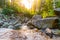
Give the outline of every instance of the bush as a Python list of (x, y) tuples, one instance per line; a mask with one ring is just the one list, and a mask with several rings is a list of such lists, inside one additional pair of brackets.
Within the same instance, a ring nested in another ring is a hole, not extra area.
[(60, 8), (60, 0), (56, 2), (56, 8)]
[(12, 8), (6, 7), (4, 7), (2, 11), (2, 14), (6, 15), (10, 15), (15, 13), (15, 12)]
[(53, 4), (52, 0), (45, 0), (45, 1), (42, 5), (42, 7), (41, 14), (43, 18), (55, 16), (53, 8)]

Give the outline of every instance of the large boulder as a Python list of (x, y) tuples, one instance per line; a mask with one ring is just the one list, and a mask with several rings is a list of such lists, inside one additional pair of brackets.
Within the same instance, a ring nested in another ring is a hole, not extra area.
[(35, 15), (32, 19), (31, 22), (34, 26), (35, 24), (35, 27), (40, 28), (46, 28), (47, 27), (52, 28), (52, 26), (54, 22), (55, 19), (57, 19), (57, 17), (51, 17), (43, 18), (39, 15)]

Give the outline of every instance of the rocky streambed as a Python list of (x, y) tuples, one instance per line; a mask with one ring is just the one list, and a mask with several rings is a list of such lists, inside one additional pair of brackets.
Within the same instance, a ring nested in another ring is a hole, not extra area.
[(57, 20), (57, 17), (51, 17), (43, 19), (40, 15), (36, 15), (34, 16), (30, 19), (27, 17), (25, 17), (21, 16), (23, 17), (19, 16), (15, 16), (13, 13), (11, 16), (6, 16), (2, 14), (0, 14), (0, 28), (6, 28), (17, 29), (22, 25), (25, 23), (27, 23), (28, 26), (29, 24), (34, 25), (34, 27), (40, 28), (44, 28), (47, 27), (52, 28), (52, 23), (53, 23), (56, 18)]
[[(23, 17), (22, 18), (18, 16), (12, 15), (8, 17), (8, 16), (5, 16), (6, 15), (0, 14), (0, 40), (59, 40), (60, 37), (53, 36), (51, 39), (50, 36), (46, 35), (45, 31), (42, 32), (40, 29), (40, 28), (45, 28), (48, 27), (49, 28), (52, 27), (51, 23), (52, 23), (52, 21), (54, 21), (56, 19), (56, 17), (51, 17), (51, 18), (42, 19), (40, 15), (33, 16), (33, 18), (31, 20), (28, 18), (27, 17)], [(27, 25), (28, 27), (25, 26), (24, 28), (23, 25), (25, 23), (29, 24)], [(38, 29), (34, 29), (34, 28), (39, 28), (39, 30)], [(33, 28), (33, 29), (30, 29), (30, 28)], [(19, 29), (19, 30), (16, 30), (16, 29)], [(48, 32), (50, 32), (49, 30)], [(30, 21), (29, 21), (30, 20)]]

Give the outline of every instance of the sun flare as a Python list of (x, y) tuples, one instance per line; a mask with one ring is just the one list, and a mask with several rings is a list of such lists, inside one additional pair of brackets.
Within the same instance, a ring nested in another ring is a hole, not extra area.
[(25, 6), (25, 8), (30, 9), (31, 9), (34, 2), (34, 0), (21, 0), (21, 4)]
[(11, 4), (11, 2), (13, 0), (9, 0)]
[(26, 12), (32, 14), (32, 15), (39, 11), (40, 5), (41, 4), (41, 0), (10, 0), (11, 3), (9, 4), (15, 5), (13, 6), (17, 8), (16, 9), (20, 12)]

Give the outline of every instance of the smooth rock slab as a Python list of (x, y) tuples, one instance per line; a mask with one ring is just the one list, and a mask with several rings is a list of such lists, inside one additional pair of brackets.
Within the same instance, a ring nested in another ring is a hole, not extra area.
[(19, 30), (15, 30), (3, 28), (0, 28), (0, 40), (52, 40), (50, 38), (43, 33), (37, 30), (24, 29), (23, 31), (23, 29)]

